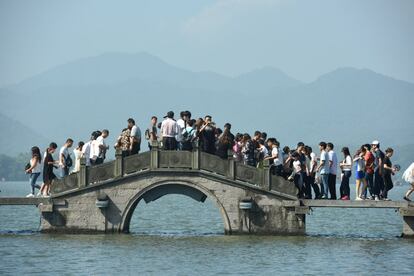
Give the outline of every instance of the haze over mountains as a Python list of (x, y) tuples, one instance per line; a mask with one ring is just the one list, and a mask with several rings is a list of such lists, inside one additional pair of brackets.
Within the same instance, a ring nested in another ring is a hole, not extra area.
[[(52, 140), (61, 145), (67, 137), (86, 140), (93, 130), (106, 128), (110, 130), (111, 145), (130, 117), (134, 117), (144, 132), (152, 115), (162, 118), (168, 110), (174, 110), (178, 114), (182, 110), (191, 110), (194, 118), (210, 113), (219, 126), (230, 121), (233, 125), (234, 131), (251, 132), (255, 130), (263, 130), (278, 138), (283, 145), (295, 145), (299, 140), (314, 145), (321, 140), (330, 140), (338, 144), (357, 145), (377, 138), (387, 145), (410, 145), (414, 136), (413, 118), (414, 84), (394, 79), (366, 69), (341, 68), (322, 76), (310, 83), (303, 83), (274, 68), (266, 67), (233, 77), (229, 77), (211, 72), (194, 72), (175, 67), (147, 53), (131, 54), (109, 53), (58, 66), (12, 86), (0, 88), (0, 126), (6, 139), (0, 140), (0, 153), (14, 154), (26, 151), (34, 144), (42, 143), (42, 149)], [(23, 130), (18, 133), (10, 130), (11, 125)], [(5, 143), (9, 139), (18, 145)]]

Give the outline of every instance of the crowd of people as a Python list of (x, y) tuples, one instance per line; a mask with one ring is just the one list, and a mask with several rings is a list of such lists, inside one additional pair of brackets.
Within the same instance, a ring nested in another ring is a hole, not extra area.
[[(226, 123), (221, 130), (213, 121), (212, 116), (207, 115), (203, 118), (193, 119), (190, 111), (181, 111), (179, 119), (175, 120), (173, 111), (169, 111), (159, 123), (157, 116), (152, 117), (144, 135), (150, 149), (156, 140), (163, 150), (179, 150), (192, 151), (196, 141), (202, 151), (226, 159), (231, 158), (246, 165), (261, 168), (269, 164), (271, 174), (284, 178), (294, 183), (298, 191), (298, 198), (313, 199), (337, 199), (336, 186), (338, 167), (340, 172), (340, 179), (339, 199), (350, 200), (350, 178), (354, 171), (356, 182), (356, 200), (389, 200), (388, 193), (393, 187), (392, 176), (400, 169), (398, 165), (393, 166), (391, 160), (394, 152), (393, 148), (386, 148), (385, 153), (381, 150), (379, 141), (374, 141), (370, 144), (364, 144), (352, 156), (348, 147), (343, 147), (341, 151), (343, 158), (339, 161), (332, 142), (319, 142), (319, 158), (311, 147), (300, 141), (293, 150), (287, 146), (282, 148), (277, 138), (267, 137), (267, 132), (255, 131), (253, 135), (238, 133), (234, 135), (231, 131), (231, 123)], [(56, 143), (52, 142), (42, 156), (39, 147), (32, 147), (32, 157), (26, 168), (26, 173), (30, 174), (31, 193), (27, 197), (35, 197), (35, 188), (39, 189), (37, 196), (49, 196), (52, 183), (57, 177), (54, 173), (54, 168), (59, 168), (61, 178), (68, 175), (72, 166), (72, 172), (80, 171), (81, 159), (84, 158), (86, 167), (101, 164), (106, 160), (106, 154), (110, 147), (106, 144), (106, 139), (109, 135), (109, 130), (93, 131), (88, 142), (79, 141), (74, 151), (74, 163), (68, 150), (73, 146), (74, 141), (69, 137), (60, 149), (57, 160), (53, 160), (53, 154), (58, 148)], [(134, 119), (130, 118), (127, 122), (127, 127), (123, 129), (117, 138), (114, 148), (121, 150), (123, 156), (138, 154), (141, 150), (141, 130), (136, 124)], [(403, 178), (412, 185), (403, 199), (410, 201), (410, 196), (414, 189), (414, 163), (405, 171)], [(37, 186), (36, 181), (43, 171), (43, 186)]]

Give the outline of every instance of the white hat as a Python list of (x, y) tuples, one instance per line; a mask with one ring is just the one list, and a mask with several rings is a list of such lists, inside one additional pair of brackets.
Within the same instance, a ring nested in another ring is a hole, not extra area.
[(377, 140), (375, 140), (370, 144), (375, 145), (379, 145), (379, 141)]

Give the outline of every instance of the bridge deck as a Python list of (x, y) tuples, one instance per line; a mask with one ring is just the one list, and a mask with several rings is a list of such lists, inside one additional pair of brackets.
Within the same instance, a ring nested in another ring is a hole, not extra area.
[(0, 205), (38, 205), (41, 203), (45, 204), (49, 204), (50, 203), (50, 199), (48, 198), (40, 198), (32, 197), (34, 198), (20, 197), (0, 197)]
[(413, 207), (414, 209), (414, 204), (403, 201), (379, 201), (367, 200), (359, 201), (351, 200), (347, 201), (341, 200), (301, 200), (304, 206), (311, 207), (315, 207), (338, 208), (389, 208), (393, 209)]

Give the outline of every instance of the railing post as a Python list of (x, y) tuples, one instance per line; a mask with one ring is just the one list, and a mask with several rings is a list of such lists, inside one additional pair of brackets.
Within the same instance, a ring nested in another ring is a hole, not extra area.
[(271, 180), (270, 165), (269, 160), (264, 160), (263, 163), (263, 187), (268, 189), (270, 192), (271, 188)]
[(227, 177), (230, 179), (235, 180), (236, 174), (236, 170), (235, 172), (236, 166), (235, 161), (233, 157), (233, 152), (230, 148), (228, 151), (228, 157), (229, 169), (227, 173), (228, 173)]
[(80, 160), (80, 166), (78, 182), (78, 187), (81, 188), (86, 187), (87, 185), (87, 178), (88, 180), (87, 171), (86, 160), (83, 156)]
[(151, 150), (150, 155), (151, 153), (150, 167), (151, 169), (155, 169), (159, 168), (159, 142), (157, 141), (152, 141), (151, 144)]
[(197, 141), (195, 142), (193, 142), (192, 159), (192, 169), (197, 170), (201, 169), (200, 168), (200, 151), (199, 142)]
[(115, 178), (120, 177), (122, 177), (124, 173), (124, 166), (123, 155), (122, 150), (118, 148), (117, 150), (116, 148), (115, 159)]

